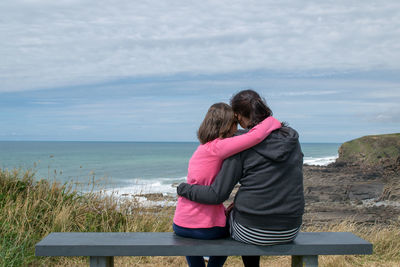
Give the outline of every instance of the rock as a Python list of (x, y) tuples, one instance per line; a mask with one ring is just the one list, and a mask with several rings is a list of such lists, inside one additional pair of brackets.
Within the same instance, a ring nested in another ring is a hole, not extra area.
[[(400, 182), (399, 173), (392, 172), (390, 175), (386, 172), (379, 171), (371, 168), (364, 168), (358, 165), (340, 165), (333, 164), (326, 166), (303, 166), (304, 178), (304, 187), (306, 207), (303, 221), (305, 225), (321, 225), (348, 220), (358, 223), (367, 224), (387, 224), (400, 222), (400, 216), (393, 217), (393, 214), (400, 214), (400, 194)], [(395, 201), (395, 205), (387, 206), (377, 206), (381, 200), (386, 200)], [(363, 202), (367, 201), (368, 205)]]
[(372, 183), (356, 183), (349, 186), (346, 192), (347, 198), (347, 199), (351, 201), (360, 200), (373, 199), (377, 199), (382, 196), (384, 185), (382, 182), (374, 182)]

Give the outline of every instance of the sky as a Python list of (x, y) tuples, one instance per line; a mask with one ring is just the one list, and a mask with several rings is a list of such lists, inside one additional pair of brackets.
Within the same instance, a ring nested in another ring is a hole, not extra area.
[(266, 1), (206, 0), (202, 1), (62, 0), (1, 0), (0, 6), (0, 140), (141, 141), (196, 141), (196, 132), (209, 106), (217, 102), (229, 102), (232, 95), (244, 89), (253, 89), (261, 94), (273, 111), (276, 118), (287, 123), (299, 132), (301, 142), (343, 142), (366, 135), (400, 132), (400, 4), (399, 0), (375, 1)]

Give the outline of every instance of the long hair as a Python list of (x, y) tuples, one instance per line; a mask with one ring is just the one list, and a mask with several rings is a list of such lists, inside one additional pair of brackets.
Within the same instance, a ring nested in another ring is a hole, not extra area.
[(234, 113), (232, 109), (228, 104), (224, 103), (216, 103), (209, 108), (207, 113), (197, 132), (197, 136), (201, 144), (204, 144), (217, 138), (226, 138), (230, 133), (233, 125), (237, 122), (235, 118)]
[(236, 94), (231, 98), (230, 103), (234, 112), (235, 113), (247, 118), (250, 119), (250, 124), (249, 122), (248, 129), (253, 127), (262, 121), (266, 118), (273, 115), (272, 111), (267, 105), (265, 100), (256, 92), (250, 89), (244, 90)]

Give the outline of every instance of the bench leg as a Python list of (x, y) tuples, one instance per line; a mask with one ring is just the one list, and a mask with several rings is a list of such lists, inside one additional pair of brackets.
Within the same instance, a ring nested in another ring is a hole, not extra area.
[(318, 255), (309, 255), (307, 256), (292, 256), (292, 267), (318, 267)]
[(95, 256), (91, 256), (90, 259), (90, 267), (113, 267), (114, 265), (113, 257), (108, 256), (102, 257)]

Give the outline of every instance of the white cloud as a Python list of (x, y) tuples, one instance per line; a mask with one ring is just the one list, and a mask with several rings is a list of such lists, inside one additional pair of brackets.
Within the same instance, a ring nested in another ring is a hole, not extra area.
[(143, 2), (126, 0), (116, 1), (101, 0), (97, 1), (67, 1), (33, 0), (27, 1), (3, 0), (0, 4), (0, 77), (1, 81), (0, 92), (95, 83), (127, 77), (170, 75), (180, 73), (202, 73), (209, 74), (266, 69), (280, 71), (302, 71), (316, 69), (329, 69), (338, 71), (375, 69), (400, 69), (400, 38), (398, 31), (400, 24), (399, 1), (385, 1), (377, 4), (373, 1), (310, 1), (303, 3), (283, 0), (278, 4), (274, 1), (149, 1)]
[(36, 101), (32, 101), (31, 104), (43, 106), (52, 105), (56, 105), (61, 104), (57, 101), (51, 100), (34, 100)]
[(68, 127), (72, 130), (78, 131), (85, 130), (89, 128), (89, 126), (85, 125), (72, 125)]
[(369, 92), (367, 95), (367, 97), (371, 98), (380, 99), (398, 99), (396, 100), (400, 101), (400, 85), (396, 85), (398, 86), (392, 86), (391, 88), (384, 90)]
[(294, 97), (299, 96), (319, 96), (334, 95), (339, 93), (342, 91), (324, 90), (309, 90), (307, 91), (295, 91), (281, 92), (275, 93), (276, 95), (283, 96), (283, 97), (286, 96)]

